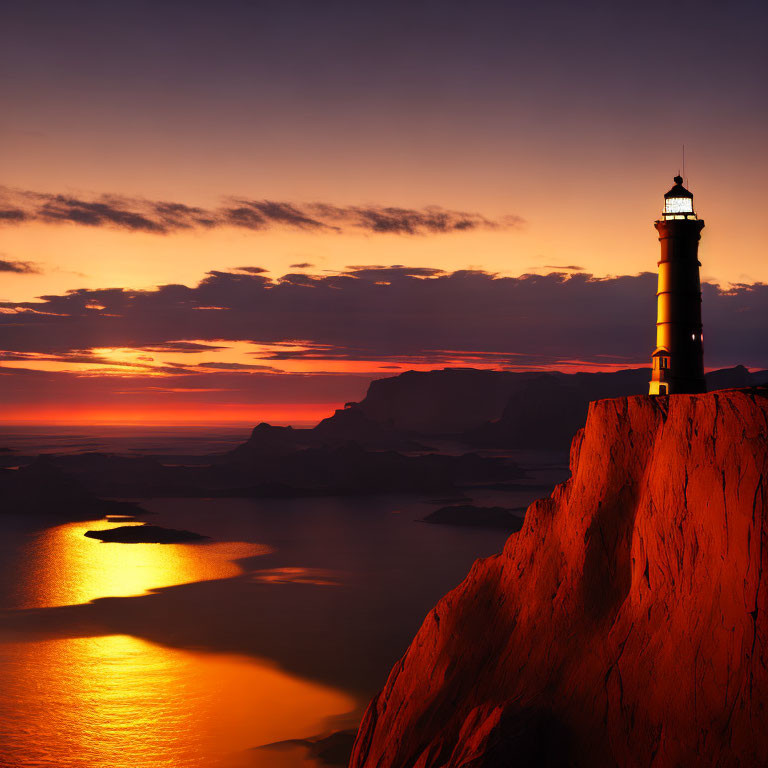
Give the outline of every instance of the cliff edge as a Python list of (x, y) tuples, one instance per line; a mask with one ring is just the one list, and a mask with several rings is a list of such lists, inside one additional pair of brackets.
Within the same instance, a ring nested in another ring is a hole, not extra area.
[(509, 538), (501, 554), (476, 562), (465, 581), (438, 603), (366, 712), (352, 753), (351, 768), (506, 768), (510, 766), (748, 766), (768, 764), (768, 603), (768, 540), (768, 389), (746, 389), (690, 396), (620, 398), (592, 403), (585, 428), (573, 437), (570, 480), (529, 508), (523, 529)]

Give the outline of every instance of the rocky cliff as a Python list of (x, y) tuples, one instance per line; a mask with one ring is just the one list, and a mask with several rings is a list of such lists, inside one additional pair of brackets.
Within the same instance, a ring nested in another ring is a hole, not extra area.
[(351, 768), (500, 768), (510, 766), (755, 766), (768, 764), (768, 582), (768, 389), (751, 389), (690, 396), (620, 398), (592, 403), (585, 428), (574, 437), (571, 454), (572, 479), (529, 508), (523, 529), (510, 537), (502, 554), (477, 562), (463, 583), (438, 603), (364, 717), (353, 751)]

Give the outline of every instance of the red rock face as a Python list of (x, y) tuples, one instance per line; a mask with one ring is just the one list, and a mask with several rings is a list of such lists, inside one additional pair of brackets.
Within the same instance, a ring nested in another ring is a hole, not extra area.
[(502, 554), (476, 562), (466, 580), (438, 603), (365, 715), (353, 752), (351, 768), (506, 768), (510, 766), (755, 766), (768, 764), (768, 582), (768, 390), (732, 390), (704, 395), (605, 400), (592, 403), (586, 427), (574, 437), (571, 455), (572, 479), (529, 508), (523, 529), (509, 539)]

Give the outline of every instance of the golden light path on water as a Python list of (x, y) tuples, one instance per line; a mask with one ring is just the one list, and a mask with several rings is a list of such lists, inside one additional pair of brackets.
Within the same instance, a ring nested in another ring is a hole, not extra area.
[[(165, 647), (126, 634), (0, 643), (0, 673), (3, 685), (0, 700), (0, 765), (4, 768), (183, 768), (244, 765), (265, 768), (302, 765), (300, 759), (252, 750), (257, 745), (321, 733), (327, 718), (347, 713), (356, 706), (355, 700), (344, 692), (290, 675), (271, 664), (241, 656), (204, 653)], [(96, 521), (62, 525), (37, 534), (27, 552), (31, 589), (23, 606), (36, 608), (79, 603), (100, 597), (142, 594), (150, 589), (204, 579), (225, 578), (242, 572), (233, 559), (266, 552), (266, 547), (245, 543), (196, 545), (105, 544), (82, 536), (87, 529), (114, 527), (114, 523)]]
[(96, 520), (64, 524), (45, 530), (30, 544), (26, 568), (30, 569), (30, 577), (25, 579), (26, 593), (19, 598), (23, 607), (49, 607), (80, 604), (104, 597), (120, 597), (142, 595), (152, 589), (205, 580), (228, 578), (242, 573), (236, 559), (270, 553), (269, 546), (240, 542), (200, 544), (109, 544), (83, 536), (87, 531), (107, 529), (130, 523)]

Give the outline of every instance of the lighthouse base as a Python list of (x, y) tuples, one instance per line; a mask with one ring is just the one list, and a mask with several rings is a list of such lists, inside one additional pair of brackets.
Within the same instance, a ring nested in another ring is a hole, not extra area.
[(680, 379), (652, 380), (649, 385), (649, 395), (655, 395), (684, 394), (701, 394), (707, 391), (704, 379), (694, 378), (689, 379)]

